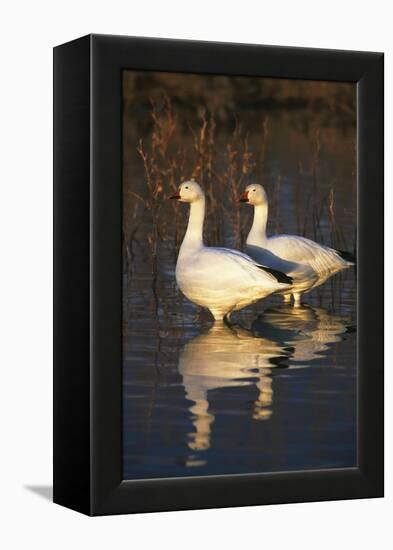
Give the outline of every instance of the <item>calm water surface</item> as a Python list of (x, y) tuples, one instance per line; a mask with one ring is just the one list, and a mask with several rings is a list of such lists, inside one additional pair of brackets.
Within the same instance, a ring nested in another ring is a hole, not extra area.
[(275, 471), (315, 468), (349, 467), (356, 463), (356, 352), (355, 283), (353, 270), (346, 272), (308, 296), (308, 304), (298, 309), (282, 304), (279, 297), (272, 297), (233, 316), (235, 323), (231, 328), (212, 326), (209, 314), (190, 304), (176, 288), (173, 264), (154, 281), (149, 273), (124, 280), (128, 314), (124, 321), (124, 465), (124, 479), (155, 477)]

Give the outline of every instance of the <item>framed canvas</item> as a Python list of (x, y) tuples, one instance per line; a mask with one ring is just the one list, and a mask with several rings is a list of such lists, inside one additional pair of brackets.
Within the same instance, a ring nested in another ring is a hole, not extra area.
[(54, 48), (54, 502), (87, 514), (96, 515), (374, 497), (383, 496), (383, 54), (375, 53), (90, 35)]

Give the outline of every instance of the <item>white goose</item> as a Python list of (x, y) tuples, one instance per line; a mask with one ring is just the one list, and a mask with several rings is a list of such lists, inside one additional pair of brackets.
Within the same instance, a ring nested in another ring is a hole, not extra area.
[[(302, 294), (311, 290), (322, 284), (331, 276), (344, 269), (354, 265), (354, 257), (349, 253), (326, 247), (306, 238), (292, 235), (279, 235), (268, 238), (266, 234), (266, 228), (268, 216), (268, 199), (264, 189), (260, 184), (248, 185), (238, 201), (254, 205), (254, 220), (246, 242), (246, 251), (255, 261), (262, 262), (272, 268), (282, 270), (293, 278), (293, 286), (289, 291), (285, 290), (281, 292), (284, 296), (284, 301), (289, 302), (292, 294), (294, 300), (294, 305), (299, 307)], [(292, 264), (287, 267), (283, 261)]]
[(292, 279), (279, 271), (260, 265), (243, 253), (225, 248), (206, 247), (203, 243), (203, 228), (205, 212), (205, 195), (199, 184), (194, 181), (188, 181), (180, 185), (178, 193), (169, 198), (190, 203), (190, 212), (187, 230), (180, 249), (176, 267), (176, 278), (178, 286), (186, 297), (192, 302), (210, 310), (215, 320), (221, 322), (229, 317), (231, 313), (255, 302), (275, 292), (290, 289)]

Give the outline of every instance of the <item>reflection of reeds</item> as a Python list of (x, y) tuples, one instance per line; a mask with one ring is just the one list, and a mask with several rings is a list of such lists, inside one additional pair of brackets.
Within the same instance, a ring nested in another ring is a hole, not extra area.
[(321, 148), (320, 132), (320, 128), (316, 128), (314, 135), (314, 149), (312, 165), (312, 177), (313, 185), (312, 185), (310, 201), (312, 205), (313, 238), (317, 240), (321, 234), (320, 227), (320, 218), (318, 210), (320, 202), (319, 191), (319, 163)]
[(335, 215), (334, 206), (334, 190), (335, 189), (331, 188), (329, 193), (328, 204), (328, 217), (330, 225), (331, 242), (333, 246), (334, 246), (336, 239), (336, 231), (337, 231)]
[(302, 187), (301, 183), (303, 178), (303, 163), (299, 160), (297, 164), (297, 176), (295, 182), (295, 210), (297, 226), (297, 231), (299, 235), (305, 235), (304, 230), (302, 226), (301, 219), (302, 219), (301, 214), (303, 202), (303, 194)]

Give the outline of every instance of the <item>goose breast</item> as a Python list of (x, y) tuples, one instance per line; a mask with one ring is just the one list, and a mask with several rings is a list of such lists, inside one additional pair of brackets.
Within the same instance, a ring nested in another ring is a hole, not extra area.
[(176, 269), (176, 279), (181, 290), (191, 301), (205, 307), (223, 307), (232, 309), (243, 303), (251, 303), (264, 297), (281, 288), (289, 287), (288, 283), (280, 283), (275, 276), (265, 270), (244, 254), (224, 248), (204, 247), (188, 254), (180, 254)]

